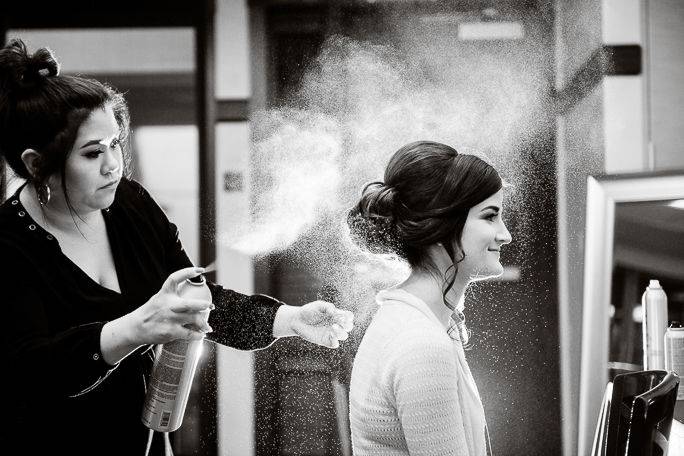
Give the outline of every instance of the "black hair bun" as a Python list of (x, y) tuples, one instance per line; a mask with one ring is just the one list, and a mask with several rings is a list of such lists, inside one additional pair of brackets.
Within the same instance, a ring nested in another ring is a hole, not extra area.
[(24, 89), (31, 88), (41, 83), (48, 77), (59, 75), (59, 64), (50, 50), (46, 48), (42, 48), (38, 50), (31, 56), (28, 52), (25, 43), (20, 39), (12, 39), (0, 52), (0, 82), (5, 89)]
[(353, 241), (360, 247), (372, 253), (381, 254), (392, 254), (404, 257), (404, 247), (395, 222), (395, 215), (396, 193), (395, 189), (380, 182), (374, 182), (367, 185), (364, 189), (359, 203), (351, 209), (347, 217), (347, 223), (350, 229), (350, 235)]

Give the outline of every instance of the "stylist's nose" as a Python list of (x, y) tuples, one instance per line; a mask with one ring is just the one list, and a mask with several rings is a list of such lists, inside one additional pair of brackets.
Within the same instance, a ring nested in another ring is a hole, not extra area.
[(109, 149), (104, 153), (105, 158), (102, 165), (102, 174), (105, 175), (109, 174), (113, 174), (118, 170), (120, 165), (118, 157), (118, 151)]

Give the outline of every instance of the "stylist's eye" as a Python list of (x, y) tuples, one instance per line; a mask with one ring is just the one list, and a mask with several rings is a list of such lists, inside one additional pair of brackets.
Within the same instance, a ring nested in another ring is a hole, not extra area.
[(485, 215), (485, 219), (489, 221), (494, 221), (494, 219), (499, 215), (496, 213), (492, 213), (486, 216)]
[(86, 158), (93, 159), (97, 158), (99, 155), (103, 153), (103, 151), (98, 149), (96, 150), (90, 151), (85, 153), (84, 155)]

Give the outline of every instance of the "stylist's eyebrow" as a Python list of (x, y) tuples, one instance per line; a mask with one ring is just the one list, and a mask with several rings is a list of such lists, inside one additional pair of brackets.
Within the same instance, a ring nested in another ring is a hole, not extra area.
[(80, 149), (82, 149), (92, 145), (103, 144), (104, 141), (107, 140), (117, 137), (119, 133), (112, 135), (108, 138), (96, 139), (89, 141), (80, 147)]
[(96, 140), (98, 139), (89, 141), (80, 147), (80, 149), (82, 149), (92, 145), (96, 145), (101, 143), (102, 139)]
[(480, 211), (483, 212), (487, 210), (492, 210), (496, 212), (499, 212), (500, 210), (500, 208), (496, 206), (487, 206)]

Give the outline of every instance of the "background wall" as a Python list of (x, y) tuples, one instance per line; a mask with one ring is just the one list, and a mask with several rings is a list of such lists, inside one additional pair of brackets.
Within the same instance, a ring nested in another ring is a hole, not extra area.
[(647, 41), (647, 51), (648, 84), (645, 96), (648, 100), (649, 108), (648, 131), (653, 157), (648, 169), (684, 169), (684, 151), (682, 147), (684, 143), (684, 93), (682, 89), (684, 82), (684, 54), (680, 46), (684, 39), (684, 3), (677, 0), (644, 0), (644, 10)]
[[(250, 219), (250, 208), (251, 172), (250, 168), (251, 130), (248, 118), (228, 122), (224, 121), (217, 124), (216, 153), (217, 268), (217, 279), (223, 286), (248, 294), (254, 293), (252, 258), (228, 247), (223, 236), (233, 226), (245, 225)], [(254, 395), (254, 354), (217, 345), (217, 415), (218, 455), (242, 455), (249, 456), (255, 454)], [(245, 1), (221, 0), (217, 2), (215, 25), (216, 53), (216, 100), (239, 100), (247, 102), (251, 97), (251, 78), (249, 26), (249, 10)]]

